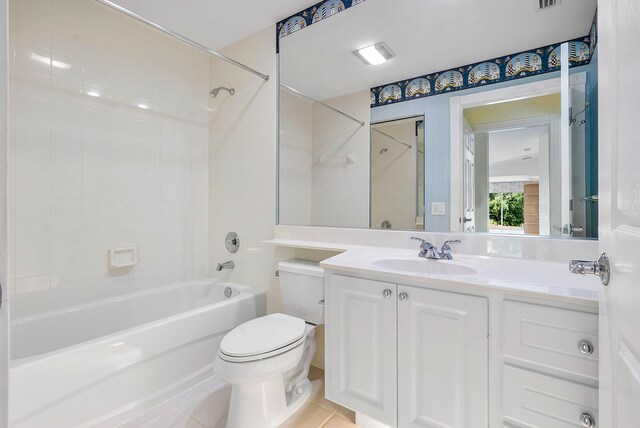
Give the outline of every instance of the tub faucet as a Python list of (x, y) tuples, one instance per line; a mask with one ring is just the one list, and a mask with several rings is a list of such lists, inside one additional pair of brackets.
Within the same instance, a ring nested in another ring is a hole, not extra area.
[(235, 265), (235, 262), (233, 261), (225, 261), (227, 262), (219, 263), (218, 263), (215, 270), (219, 272), (225, 269), (234, 269)]

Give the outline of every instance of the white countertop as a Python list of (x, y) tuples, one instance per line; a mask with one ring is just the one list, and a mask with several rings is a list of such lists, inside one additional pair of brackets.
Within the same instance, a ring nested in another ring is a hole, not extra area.
[[(310, 241), (276, 239), (268, 242), (281, 246), (342, 252), (321, 262), (320, 267), (332, 270), (370, 275), (385, 281), (432, 284), (436, 282), (440, 285), (448, 284), (458, 287), (486, 290), (491, 289), (531, 297), (543, 298), (579, 304), (597, 305), (599, 300), (599, 291), (602, 286), (597, 277), (575, 275), (570, 273), (566, 262), (531, 261), (515, 258), (460, 254), (453, 250), (454, 261), (430, 260), (417, 257), (418, 251), (398, 248), (360, 246)], [(433, 272), (452, 270), (449, 274)], [(403, 263), (412, 266), (406, 270)]]

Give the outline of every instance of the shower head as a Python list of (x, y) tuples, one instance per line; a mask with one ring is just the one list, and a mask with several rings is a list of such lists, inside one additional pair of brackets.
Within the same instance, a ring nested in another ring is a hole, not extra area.
[(221, 86), (222, 87), (218, 87), (212, 90), (209, 95), (213, 98), (216, 98), (220, 91), (222, 90), (227, 91), (232, 97), (235, 93), (235, 89), (233, 88), (229, 88)]

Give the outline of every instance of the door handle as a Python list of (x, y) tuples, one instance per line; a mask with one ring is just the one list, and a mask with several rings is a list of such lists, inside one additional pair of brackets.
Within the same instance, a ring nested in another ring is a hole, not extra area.
[(574, 226), (570, 223), (566, 225), (565, 225), (562, 230), (565, 235), (573, 235), (574, 232), (581, 232), (584, 230), (583, 227), (578, 226)]
[(610, 264), (609, 259), (606, 253), (602, 253), (597, 261), (571, 260), (569, 263), (569, 269), (571, 273), (576, 274), (585, 275), (590, 274), (599, 276), (603, 285), (607, 286), (610, 278)]
[(599, 196), (597, 195), (593, 195), (591, 196), (587, 196), (580, 199), (581, 201), (590, 202), (596, 203), (599, 202)]

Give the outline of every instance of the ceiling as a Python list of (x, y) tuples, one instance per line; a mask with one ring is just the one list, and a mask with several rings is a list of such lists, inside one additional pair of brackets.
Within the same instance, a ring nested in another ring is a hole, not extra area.
[(540, 175), (540, 138), (548, 134), (548, 126), (538, 126), (506, 131), (494, 132), (489, 133), (489, 170), (490, 182), (537, 181)]
[(478, 107), (468, 108), (464, 110), (464, 117), (471, 126), (522, 119), (551, 115), (561, 115), (561, 96), (559, 92), (558, 93), (537, 97), (529, 98), (501, 103), (491, 104)]
[[(535, 10), (535, 0), (368, 0), (362, 3), (297, 32), (280, 40), (280, 66), (282, 82), (318, 99), (327, 99), (399, 80), (439, 71), (588, 35), (595, 12), (597, 0), (563, 0), (560, 5), (541, 12)], [(382, 41), (386, 42), (396, 55), (387, 63), (377, 66), (367, 66), (351, 53), (355, 50)]]
[(195, 0), (110, 0), (114, 3), (169, 29), (208, 47), (217, 50), (229, 45), (315, 4), (316, 0), (245, 0), (241, 2), (229, 1)]
[(513, 162), (518, 163), (523, 162), (522, 157), (529, 156), (536, 159), (539, 155), (539, 141), (540, 137), (548, 133), (548, 127), (544, 126), (539, 126), (499, 132), (491, 132), (489, 135), (489, 165), (492, 166), (507, 162)]

